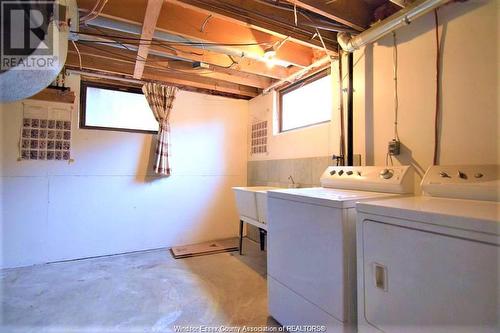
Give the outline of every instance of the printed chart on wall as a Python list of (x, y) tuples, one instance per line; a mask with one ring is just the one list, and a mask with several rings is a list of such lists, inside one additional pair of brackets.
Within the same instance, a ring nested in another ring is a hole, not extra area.
[(19, 155), (19, 160), (40, 160), (71, 161), (71, 144), (72, 130), (71, 121), (71, 107), (67, 107), (63, 106), (59, 107), (40, 105), (23, 104), (23, 118), (22, 122)]
[(251, 129), (251, 154), (258, 154), (267, 153), (267, 121), (258, 121), (260, 122), (253, 123)]

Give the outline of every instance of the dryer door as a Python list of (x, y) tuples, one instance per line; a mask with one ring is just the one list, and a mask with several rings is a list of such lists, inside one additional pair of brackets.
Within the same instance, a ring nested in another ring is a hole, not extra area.
[(363, 246), (363, 267), (364, 291), (364, 302), (365, 319), (372, 325), (385, 332), (500, 332), (499, 319), (499, 283), (500, 254), (498, 246), (387, 224), (364, 220), (362, 238)]

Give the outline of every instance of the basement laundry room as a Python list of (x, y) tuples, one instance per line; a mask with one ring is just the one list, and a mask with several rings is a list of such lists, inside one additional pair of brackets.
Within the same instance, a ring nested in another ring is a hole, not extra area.
[(1, 0), (0, 57), (0, 333), (241, 333), (245, 332), (426, 333), (500, 333), (500, 263), (499, 28), (500, 0)]

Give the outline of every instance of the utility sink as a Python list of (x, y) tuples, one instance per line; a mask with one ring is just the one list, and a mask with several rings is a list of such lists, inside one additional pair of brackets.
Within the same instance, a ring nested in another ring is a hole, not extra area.
[(247, 223), (252, 224), (264, 229), (267, 229), (266, 222), (267, 224), (267, 191), (272, 190), (279, 189), (278, 187), (262, 186), (255, 186), (253, 187), (232, 187), (235, 193), (238, 211), (240, 216), (240, 219)]

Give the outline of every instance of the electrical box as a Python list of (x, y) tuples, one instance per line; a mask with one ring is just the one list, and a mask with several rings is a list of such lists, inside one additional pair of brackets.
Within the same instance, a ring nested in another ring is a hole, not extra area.
[(394, 139), (388, 143), (388, 151), (389, 155), (394, 156), (396, 156), (400, 154), (400, 141)]

